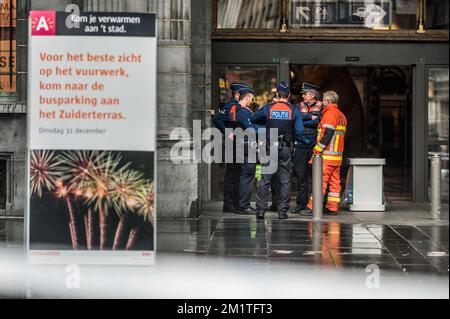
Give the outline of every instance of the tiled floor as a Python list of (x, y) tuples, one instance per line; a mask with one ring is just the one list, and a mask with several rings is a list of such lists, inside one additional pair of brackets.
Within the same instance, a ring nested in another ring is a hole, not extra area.
[[(388, 212), (378, 213), (343, 212), (340, 216), (327, 217), (317, 222), (291, 214), (289, 220), (278, 220), (275, 214), (267, 214), (266, 221), (257, 221), (254, 216), (242, 216), (234, 214), (221, 214), (220, 203), (208, 203), (204, 208), (204, 215), (198, 219), (158, 219), (157, 246), (160, 252), (197, 256), (197, 258), (208, 256), (219, 258), (237, 258), (244, 263), (248, 262), (264, 266), (275, 267), (280, 263), (299, 265), (316, 265), (318, 269), (349, 270), (362, 273), (370, 265), (376, 265), (383, 271), (409, 277), (424, 273), (448, 279), (449, 259), (448, 255), (449, 247), (448, 206), (443, 209), (443, 218), (438, 221), (431, 220), (426, 205), (404, 204), (391, 204)], [(16, 248), (23, 246), (22, 237), (23, 221), (0, 219), (0, 248)]]
[(382, 270), (409, 276), (419, 273), (434, 274), (448, 279), (448, 235), (448, 219), (432, 222), (425, 209), (411, 204), (407, 207), (399, 206), (387, 213), (355, 213), (347, 212), (340, 216), (329, 218), (316, 222), (293, 215), (289, 220), (277, 220), (275, 214), (270, 214), (265, 221), (257, 221), (255, 217), (230, 214), (221, 214), (219, 209), (213, 203), (201, 219), (189, 220), (158, 220), (158, 250), (165, 252), (196, 254), (208, 256), (242, 257), (269, 264), (276, 262), (306, 264), (335, 269), (352, 269), (356, 271), (364, 271), (367, 266), (375, 264)]

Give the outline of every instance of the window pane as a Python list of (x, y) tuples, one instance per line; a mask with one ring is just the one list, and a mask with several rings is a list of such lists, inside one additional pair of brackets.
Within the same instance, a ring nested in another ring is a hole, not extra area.
[(238, 66), (220, 66), (219, 70), (220, 108), (222, 108), (231, 98), (231, 92), (229, 88), (230, 84), (234, 82), (241, 82), (255, 89), (256, 93), (255, 102), (259, 106), (255, 106), (255, 109), (271, 101), (274, 95), (277, 82), (277, 67), (273, 66), (257, 66), (253, 67), (249, 66), (242, 67)]
[(368, 0), (369, 1), (337, 0), (316, 1), (312, 0), (292, 0), (290, 8), (290, 24), (292, 28), (313, 27), (343, 27), (398, 30), (399, 29), (416, 29), (416, 0), (386, 0), (382, 1)]
[(449, 169), (449, 68), (431, 68), (429, 72), (428, 110), (428, 151), (430, 159), (433, 154), (440, 154), (442, 157), (442, 173), (443, 178), (442, 185), (442, 197), (448, 201)]
[(427, 29), (444, 29), (449, 30), (449, 0), (426, 0), (426, 20), (425, 22)]
[(16, 0), (0, 0), (0, 101), (7, 102), (10, 97), (15, 96), (16, 88), (16, 38)]
[(449, 68), (434, 68), (429, 71), (428, 109), (429, 113), (428, 120), (428, 133), (429, 139), (442, 142), (448, 142), (449, 134)]
[(217, 29), (274, 29), (278, 27), (280, 22), (280, 15), (279, 0), (218, 0), (217, 3), (218, 12), (217, 17)]
[(5, 209), (6, 205), (6, 160), (0, 159), (0, 209)]

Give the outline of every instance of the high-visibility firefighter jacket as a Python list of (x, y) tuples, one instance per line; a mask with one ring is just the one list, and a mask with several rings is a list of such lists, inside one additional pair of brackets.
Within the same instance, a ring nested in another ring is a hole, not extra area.
[(344, 147), (344, 143), (347, 127), (347, 120), (344, 114), (341, 112), (336, 104), (329, 104), (324, 110), (322, 119), (319, 124), (318, 128), (317, 141), (314, 151), (315, 155), (319, 153), (323, 155), (323, 159), (324, 165), (337, 166), (341, 166), (343, 157)]
[[(297, 147), (304, 149), (312, 149), (315, 144), (317, 136), (317, 130), (320, 119), (322, 115), (323, 108), (323, 104), (318, 99), (311, 105), (305, 102), (301, 102), (295, 106), (297, 107), (303, 115), (304, 134), (303, 135), (296, 144)], [(312, 117), (313, 115), (319, 117), (313, 121)]]
[(274, 103), (270, 103), (264, 106), (252, 116), (251, 121), (254, 123), (264, 125), (268, 131), (266, 132), (268, 140), (270, 137), (270, 130), (276, 128), (278, 131), (279, 142), (283, 142), (290, 146), (293, 142), (295, 137), (296, 141), (302, 137), (304, 129), (301, 115), (298, 108), (295, 108), (290, 104), (286, 102), (276, 102)]

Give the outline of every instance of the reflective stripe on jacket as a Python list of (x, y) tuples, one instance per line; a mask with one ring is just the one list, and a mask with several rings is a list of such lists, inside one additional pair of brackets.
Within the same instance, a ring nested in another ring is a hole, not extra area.
[[(344, 114), (341, 112), (336, 104), (329, 104), (324, 110), (322, 119), (318, 127), (317, 143), (314, 149), (316, 153), (322, 153), (324, 162), (325, 165), (340, 166), (342, 163), (344, 148), (344, 141), (347, 129), (347, 120)], [(334, 135), (329, 144), (327, 146), (320, 143), (327, 128), (334, 130)]]

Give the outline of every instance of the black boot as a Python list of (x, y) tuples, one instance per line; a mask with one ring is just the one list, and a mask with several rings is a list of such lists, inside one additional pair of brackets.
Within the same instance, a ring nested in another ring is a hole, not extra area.
[(256, 214), (256, 210), (253, 208), (246, 208), (248, 209), (241, 210), (240, 209), (237, 213), (241, 215), (254, 215)]
[(338, 211), (330, 210), (326, 208), (323, 213), (324, 215), (331, 216), (336, 216), (338, 215)]
[(288, 219), (288, 215), (285, 211), (284, 213), (279, 213), (278, 215), (280, 220), (283, 220)]
[(313, 211), (311, 209), (307, 208), (302, 210), (299, 212), (300, 215), (308, 217), (312, 217), (313, 215)]
[(306, 209), (300, 206), (295, 206), (297, 207), (293, 210), (292, 211), (293, 214), (298, 214), (302, 211)]
[(231, 207), (223, 207), (223, 212), (226, 213), (235, 213), (237, 212), (235, 208)]

